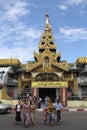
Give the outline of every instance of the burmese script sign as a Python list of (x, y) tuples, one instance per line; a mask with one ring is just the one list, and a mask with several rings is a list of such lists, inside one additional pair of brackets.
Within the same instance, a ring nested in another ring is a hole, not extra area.
[(53, 82), (49, 81), (51, 82), (32, 82), (32, 88), (57, 88), (64, 87), (68, 87), (68, 82)]

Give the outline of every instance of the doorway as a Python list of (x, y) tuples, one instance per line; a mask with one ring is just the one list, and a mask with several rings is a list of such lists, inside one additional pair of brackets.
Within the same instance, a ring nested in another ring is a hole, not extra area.
[(39, 97), (42, 98), (42, 102), (44, 102), (45, 97), (47, 96), (54, 102), (56, 98), (56, 89), (54, 88), (39, 88)]

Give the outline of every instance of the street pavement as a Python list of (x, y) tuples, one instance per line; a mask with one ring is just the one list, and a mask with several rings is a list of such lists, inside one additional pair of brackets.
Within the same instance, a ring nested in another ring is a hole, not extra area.
[[(59, 125), (56, 124), (56, 122), (54, 126), (48, 125), (50, 124), (45, 125), (43, 119), (43, 112), (41, 111), (37, 111), (37, 124), (34, 126), (30, 126), (27, 128), (23, 125), (23, 123), (22, 121), (21, 127), (17, 127), (17, 125), (15, 125), (15, 111), (10, 112), (12, 113), (6, 114), (0, 114), (0, 130), (23, 130), (28, 129), (33, 130), (87, 130), (87, 112), (85, 111), (62, 111), (61, 115), (62, 119), (61, 120), (61, 124)], [(22, 115), (22, 119), (23, 121), (23, 117)]]

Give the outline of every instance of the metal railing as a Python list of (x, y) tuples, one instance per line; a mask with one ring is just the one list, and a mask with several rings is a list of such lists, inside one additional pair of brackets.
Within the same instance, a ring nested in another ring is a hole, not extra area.
[[(13, 99), (22, 99), (26, 98), (27, 94), (29, 96), (31, 96), (31, 90), (28, 89), (19, 91), (20, 90), (12, 89), (6, 89), (8, 95)], [(85, 89), (84, 91), (82, 90), (81, 92), (75, 93), (71, 92), (67, 92), (67, 100), (87, 100), (87, 92)], [(61, 96), (61, 98), (62, 98), (62, 97)]]
[(19, 90), (11, 88), (6, 88), (6, 91), (9, 97), (10, 95), (11, 99), (16, 99), (14, 100), (26, 98), (26, 96), (30, 96), (31, 95), (31, 91), (29, 89), (23, 90)]

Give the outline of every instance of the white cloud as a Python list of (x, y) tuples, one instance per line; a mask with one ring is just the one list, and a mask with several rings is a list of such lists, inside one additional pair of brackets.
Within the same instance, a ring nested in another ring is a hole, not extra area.
[(84, 4), (84, 7), (86, 3), (87, 5), (87, 0), (65, 0), (65, 2), (62, 2), (64, 3), (58, 6), (59, 8), (59, 9), (63, 10), (67, 10), (70, 6), (75, 6), (73, 5), (79, 6), (79, 5), (83, 6)]
[(87, 40), (87, 30), (83, 28), (61, 28), (59, 29), (60, 31), (61, 36), (62, 35), (64, 39), (71, 41), (76, 41), (83, 40)]
[(26, 37), (30, 38), (29, 37), (33, 39), (35, 39), (39, 38), (41, 34), (41, 30), (30, 28), (27, 29), (22, 32), (22, 36)]
[(62, 10), (67, 10), (68, 7), (65, 5), (59, 5), (58, 7)]
[[(24, 61), (28, 61), (32, 56), (33, 59), (33, 54), (34, 48), (32, 47), (29, 48), (28, 46), (27, 49), (25, 44), (25, 48), (21, 47), (20, 49), (20, 47), (16, 47), (12, 48), (2, 47), (1, 51), (0, 58), (17, 58), (21, 61), (26, 60)], [(28, 54), (28, 52), (29, 52), (29, 53)]]
[[(28, 2), (25, 1), (24, 3), (24, 0), (16, 0), (13, 2), (14, 1), (4, 0), (0, 0), (0, 8), (1, 6), (0, 10), (2, 18), (0, 20), (0, 45), (4, 45), (3, 44), (5, 45), (6, 42), (13, 42), (11, 43), (12, 45), (14, 40), (14, 43), (19, 43), (19, 40), (21, 44), (22, 43), (24, 39), (29, 38), (33, 39), (37, 39), (40, 35), (40, 30), (27, 27), (26, 23), (24, 23), (23, 19), (22, 21), (20, 20), (21, 16), (27, 15), (30, 12)], [(27, 7), (28, 5), (28, 9)], [(9, 21), (11, 22), (8, 22)]]
[(2, 15), (3, 17), (2, 16), (3, 20), (9, 21), (12, 21), (19, 20), (20, 17), (25, 15), (29, 13), (30, 13), (29, 9), (27, 9), (27, 5), (28, 6), (26, 2), (18, 0), (15, 0), (13, 4), (13, 1), (12, 3), (8, 1), (6, 2), (8, 3), (5, 2), (4, 6), (1, 6), (3, 9)]
[[(7, 25), (4, 27), (2, 27), (2, 31), (3, 30), (1, 33), (0, 38), (0, 48), (1, 46), (0, 54), (0, 58), (8, 58), (12, 57), (20, 59), (22, 62), (23, 60), (27, 61), (32, 58), (33, 60), (33, 53), (35, 49), (36, 51), (35, 46), (37, 45), (39, 38), (40, 40), (41, 33), (42, 31), (37, 29), (31, 28), (29, 28), (25, 25), (21, 23), (18, 23), (14, 24), (13, 28), (9, 26), (8, 28)], [(38, 50), (38, 47), (37, 48)]]
[(67, 2), (67, 5), (77, 5), (84, 4), (85, 1), (86, 3), (86, 0), (67, 0), (66, 4)]
[(34, 50), (38, 50), (38, 45), (37, 47), (38, 40), (37, 40), (32, 39), (31, 41), (31, 37), (30, 39), (16, 42), (14, 40), (14, 43), (11, 43), (15, 45), (10, 46), (12, 45), (11, 44), (10, 42), (9, 46), (2, 45), (0, 51), (0, 56), (1, 60), (3, 58), (18, 58), (21, 62), (26, 61), (26, 62), (32, 59), (34, 59), (33, 55), (34, 51)]
[[(0, 0), (0, 17), (1, 15), (0, 24), (0, 58), (17, 58), (21, 60), (22, 61), (27, 61), (31, 59), (32, 58), (33, 60), (33, 53), (35, 49), (36, 51), (35, 47), (38, 42), (38, 38), (40, 38), (41, 32), (42, 31), (36, 28), (27, 26), (26, 22), (22, 19), (21, 18), (21, 17), (26, 15), (27, 16), (30, 12), (29, 7), (33, 5), (31, 5), (27, 2), (29, 1), (21, 0)], [(38, 50), (38, 47), (37, 48)]]

